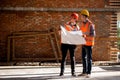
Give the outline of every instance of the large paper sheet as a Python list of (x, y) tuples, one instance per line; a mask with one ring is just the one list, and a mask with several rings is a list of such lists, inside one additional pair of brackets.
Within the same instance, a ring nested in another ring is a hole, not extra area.
[(67, 31), (62, 25), (61, 27), (61, 39), (62, 43), (69, 44), (73, 44), (78, 45), (87, 43), (86, 42), (85, 40), (82, 36), (82, 32), (80, 31)]

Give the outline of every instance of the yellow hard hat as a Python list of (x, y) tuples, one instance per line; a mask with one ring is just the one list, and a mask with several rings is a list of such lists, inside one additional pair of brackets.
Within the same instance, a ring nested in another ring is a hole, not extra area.
[(87, 9), (83, 9), (83, 11), (82, 9), (80, 13), (83, 15), (85, 15), (89, 17), (89, 11)]

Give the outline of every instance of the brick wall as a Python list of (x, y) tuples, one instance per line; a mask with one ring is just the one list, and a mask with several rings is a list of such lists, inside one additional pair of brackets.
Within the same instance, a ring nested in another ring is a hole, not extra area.
[[(23, 10), (25, 11), (19, 10), (1, 10), (0, 13), (0, 52), (0, 61), (6, 61), (7, 57), (7, 36), (12, 34), (13, 32), (26, 31), (35, 31), (44, 30), (47, 28), (53, 27), (58, 28), (60, 24), (62, 24), (67, 21), (68, 21), (72, 11), (39, 11), (35, 10), (31, 11)], [(63, 8), (61, 9), (68, 8), (74, 8), (78, 9), (79, 8), (92, 8), (90, 9), (96, 8), (100, 8), (104, 9), (108, 4), (108, 1), (110, 0), (88, 0), (90, 1), (84, 0), (45, 0), (1, 0), (0, 2), (0, 6), (1, 8), (8, 7), (6, 8), (13, 7), (23, 7), (27, 8), (31, 7), (38, 8)], [(109, 33), (110, 23), (111, 16), (113, 12), (109, 11), (90, 11), (90, 19), (92, 20), (96, 27), (96, 37), (109, 37)], [(109, 60), (108, 45), (109, 44), (105, 41), (101, 40), (96, 40), (95, 43), (95, 45), (93, 49), (93, 60)], [(25, 53), (24, 46), (26, 46), (28, 44), (18, 43), (19, 48), (15, 50), (17, 54)], [(79, 62), (81, 58), (81, 46), (79, 46), (76, 51), (76, 60)], [(38, 54), (39, 52), (38, 46), (39, 47), (41, 46), (37, 45), (34, 48), (31, 44), (27, 49), (29, 49), (33, 48), (34, 51), (32, 52), (29, 50), (31, 53), (31, 54), (35, 53)], [(73, 10), (78, 13), (80, 12), (77, 10)], [(22, 50), (23, 48), (24, 52), (20, 51), (20, 49)], [(46, 57), (48, 55), (42, 54)], [(36, 40), (37, 43), (40, 40)]]
[(86, 7), (93, 8), (102, 8), (106, 5), (107, 5), (108, 0), (100, 0), (102, 1), (96, 0), (98, 1), (94, 0), (88, 0), (90, 1), (84, 0), (60, 0), (62, 1), (56, 0), (11, 0), (13, 1), (9, 0), (1, 0), (0, 3), (1, 5), (0, 6), (4, 7), (4, 6), (9, 7), (13, 6), (11, 7), (43, 7), (48, 8), (49, 7), (60, 8), (58, 7), (67, 8), (74, 8), (72, 7), (81, 8), (79, 7), (86, 8)]

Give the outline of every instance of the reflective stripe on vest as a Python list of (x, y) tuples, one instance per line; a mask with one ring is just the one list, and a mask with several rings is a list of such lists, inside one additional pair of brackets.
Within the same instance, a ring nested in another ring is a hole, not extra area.
[(85, 40), (86, 40), (86, 44), (85, 45), (89, 46), (93, 46), (94, 44), (94, 37), (88, 35), (90, 35), (90, 26), (91, 22), (87, 22), (86, 24), (82, 24), (82, 27), (81, 25), (80, 30), (82, 30), (83, 34), (86, 35)]

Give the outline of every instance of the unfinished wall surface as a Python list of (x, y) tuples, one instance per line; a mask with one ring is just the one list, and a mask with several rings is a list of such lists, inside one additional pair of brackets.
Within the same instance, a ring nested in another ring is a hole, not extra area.
[[(96, 38), (99, 37), (109, 37), (110, 29), (111, 15), (114, 14), (114, 11), (107, 11), (103, 10), (108, 6), (109, 6), (109, 0), (66, 0), (23, 0), (1, 0), (0, 3), (0, 9), (1, 7), (0, 14), (0, 61), (7, 61), (7, 37), (13, 33), (15, 32), (26, 31), (38, 31), (45, 30), (50, 27), (59, 28), (60, 25), (65, 23), (65, 22), (69, 21), (71, 13), (76, 12), (79, 14), (80, 13), (79, 10), (81, 10), (83, 8), (89, 8), (90, 12), (90, 20), (95, 24), (96, 32)], [(26, 53), (31, 53), (28, 55), (39, 56), (40, 48), (41, 46), (37, 44), (36, 46), (34, 43), (35, 42), (40, 42), (39, 39), (35, 39), (29, 40), (27, 38), (25, 39), (20, 40), (16, 40), (19, 41), (16, 45), (15, 53), (19, 55), (16, 56), (21, 56), (25, 54)], [(96, 39), (95, 41), (95, 45), (93, 48), (93, 59), (94, 61), (99, 60), (109, 60), (109, 52), (108, 50), (109, 44), (107, 41)], [(76, 61), (80, 62), (81, 58), (81, 46), (79, 46), (76, 50)], [(49, 54), (49, 51), (47, 51), (48, 55), (46, 54), (41, 54), (46, 56), (43, 57), (53, 57), (52, 54)], [(68, 10), (69, 11), (64, 11), (64, 9), (68, 9)], [(57, 11), (56, 10), (60, 8), (62, 9)], [(70, 10), (67, 8), (74, 9), (72, 10), (74, 11)], [(52, 10), (48, 9), (50, 8), (54, 9)], [(46, 9), (50, 11), (48, 11), (44, 10)], [(31, 44), (26, 44), (28, 43), (33, 43)], [(98, 9), (102, 9), (102, 11), (100, 10)], [(26, 10), (22, 10), (24, 9), (26, 9)], [(44, 51), (46, 51), (45, 48)], [(30, 9), (33, 8), (35, 9)], [(45, 44), (44, 42), (43, 45)], [(43, 7), (43, 11), (42, 9)], [(63, 12), (62, 10), (63, 8)]]

